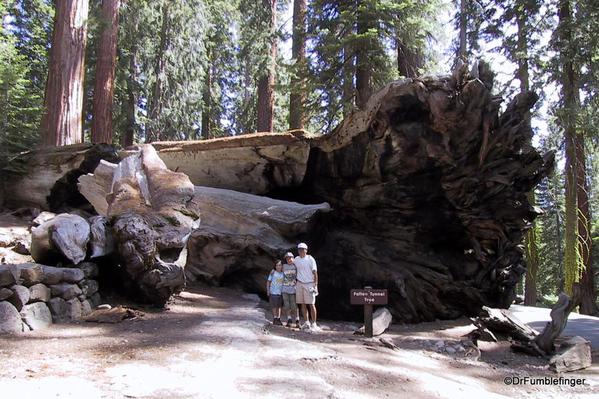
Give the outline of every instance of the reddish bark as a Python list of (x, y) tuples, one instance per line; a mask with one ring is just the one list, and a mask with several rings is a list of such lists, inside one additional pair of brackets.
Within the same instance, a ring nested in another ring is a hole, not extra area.
[(112, 143), (113, 130), (112, 127), (112, 108), (113, 102), (117, 44), (119, 24), (119, 14), (120, 0), (102, 0), (102, 11), (101, 32), (97, 50), (96, 78), (94, 91), (93, 106), (93, 113), (91, 137), (93, 143)]
[(79, 143), (83, 142), (82, 127), (82, 112), (84, 92), (83, 86), (84, 74), (84, 58), (87, 34), (88, 0), (63, 0), (56, 3), (56, 9), (48, 75), (45, 97), (45, 111), (41, 122), (42, 138), (42, 144), (49, 146), (59, 146)]
[(293, 32), (292, 57), (295, 61), (296, 75), (292, 77), (292, 81), (290, 98), (289, 129), (304, 129), (304, 111), (305, 95), (304, 80), (305, 76), (306, 48), (306, 33), (305, 33), (307, 5), (306, 0), (294, 0), (293, 23)]

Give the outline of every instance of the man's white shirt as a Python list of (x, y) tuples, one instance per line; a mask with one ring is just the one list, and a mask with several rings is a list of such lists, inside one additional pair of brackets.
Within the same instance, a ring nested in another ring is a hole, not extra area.
[(297, 268), (297, 279), (299, 282), (306, 283), (314, 282), (314, 278), (313, 271), (317, 271), (317, 265), (315, 259), (310, 255), (306, 255), (303, 259), (299, 256), (295, 257), (294, 262)]

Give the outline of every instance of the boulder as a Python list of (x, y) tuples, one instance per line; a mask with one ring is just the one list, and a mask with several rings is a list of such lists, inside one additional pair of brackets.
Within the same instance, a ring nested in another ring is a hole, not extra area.
[(66, 301), (59, 297), (54, 297), (49, 300), (47, 304), (49, 308), (52, 315), (52, 318), (55, 323), (64, 322), (69, 320), (67, 316), (67, 308)]
[(551, 357), (549, 364), (551, 369), (558, 373), (574, 371), (584, 369), (590, 367), (592, 362), (591, 347), (590, 342), (583, 338), (578, 336), (576, 336), (568, 339), (561, 344), (557, 354)]
[(84, 275), (84, 277), (88, 279), (97, 277), (99, 273), (99, 269), (97, 264), (92, 262), (81, 262), (77, 267), (83, 271)]
[(92, 309), (95, 308), (101, 304), (102, 300), (100, 295), (99, 292), (94, 293), (89, 299), (90, 304), (92, 307)]
[(65, 259), (75, 264), (84, 260), (87, 250), (87, 246), (90, 236), (90, 226), (88, 222), (80, 216), (72, 214), (59, 214), (54, 218), (32, 229), (32, 236), (31, 253), (36, 262), (45, 263), (50, 263)]
[(24, 286), (20, 285), (15, 285), (9, 288), (13, 291), (13, 296), (9, 297), (7, 301), (9, 302), (19, 311), (29, 302), (30, 296), (30, 292), (28, 288)]
[(29, 302), (48, 302), (51, 297), (51, 290), (44, 284), (39, 283), (29, 287), (30, 297)]
[(10, 286), (16, 283), (20, 283), (20, 273), (17, 268), (13, 265), (0, 265), (0, 287)]
[(85, 276), (84, 272), (80, 269), (76, 267), (72, 267), (74, 268), (64, 268), (62, 269), (63, 275), (63, 281), (69, 283), (77, 283), (83, 280)]
[(43, 269), (41, 265), (34, 263), (28, 263), (24, 264), (16, 265), (20, 273), (20, 277), (23, 285), (28, 286), (28, 287), (39, 283), (43, 280)]
[(43, 273), (43, 277), (42, 282), (47, 285), (51, 285), (58, 284), (63, 281), (64, 277), (64, 270), (65, 269), (51, 266), (42, 266)]
[(68, 320), (77, 320), (81, 319), (82, 315), (82, 307), (81, 302), (80, 300), (76, 298), (72, 298), (74, 299), (67, 300), (66, 303), (66, 316)]
[(83, 317), (87, 316), (88, 315), (92, 312), (92, 308), (90, 303), (88, 300), (79, 301), (81, 302), (81, 313)]
[[(383, 334), (388, 328), (392, 321), (392, 316), (390, 311), (386, 307), (382, 307), (377, 309), (373, 314), (373, 336), (377, 336)], [(365, 327), (363, 326), (356, 331), (356, 333), (361, 334), (365, 334)]]
[(23, 332), (23, 323), (20, 315), (18, 311), (11, 303), (4, 301), (0, 301), (0, 334), (9, 333), (18, 333)]
[(62, 284), (50, 285), (51, 293), (52, 297), (60, 297), (66, 300), (69, 300), (76, 297), (82, 293), (82, 292), (78, 285), (74, 284), (60, 283)]
[(45, 328), (52, 324), (52, 316), (50, 311), (44, 302), (40, 302), (25, 305), (20, 313), (23, 320), (26, 325), (32, 330), (37, 330)]
[(13, 295), (13, 291), (7, 288), (0, 288), (0, 301), (1, 301), (5, 300)]
[(85, 296), (90, 297), (97, 292), (98, 292), (99, 286), (96, 280), (84, 280), (79, 283), (79, 285), (82, 291)]

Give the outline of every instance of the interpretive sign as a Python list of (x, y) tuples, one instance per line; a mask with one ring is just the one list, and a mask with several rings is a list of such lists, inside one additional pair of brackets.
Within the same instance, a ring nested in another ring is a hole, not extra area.
[(387, 289), (372, 289), (372, 287), (367, 286), (362, 289), (354, 289), (350, 290), (350, 303), (353, 305), (364, 305), (364, 336), (370, 338), (373, 336), (373, 305), (384, 305), (388, 303), (388, 294)]
[(388, 294), (386, 289), (352, 289), (350, 295), (350, 303), (353, 305), (384, 305), (388, 303)]

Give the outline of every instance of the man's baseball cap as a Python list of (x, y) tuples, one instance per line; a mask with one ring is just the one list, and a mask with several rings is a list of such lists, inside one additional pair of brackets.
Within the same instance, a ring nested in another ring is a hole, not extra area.
[(284, 257), (286, 258), (291, 257), (293, 258), (294, 257), (293, 253), (289, 252), (287, 252)]
[(297, 248), (300, 249), (306, 249), (307, 251), (308, 247), (307, 244), (303, 243), (299, 243), (301, 244), (298, 244)]

